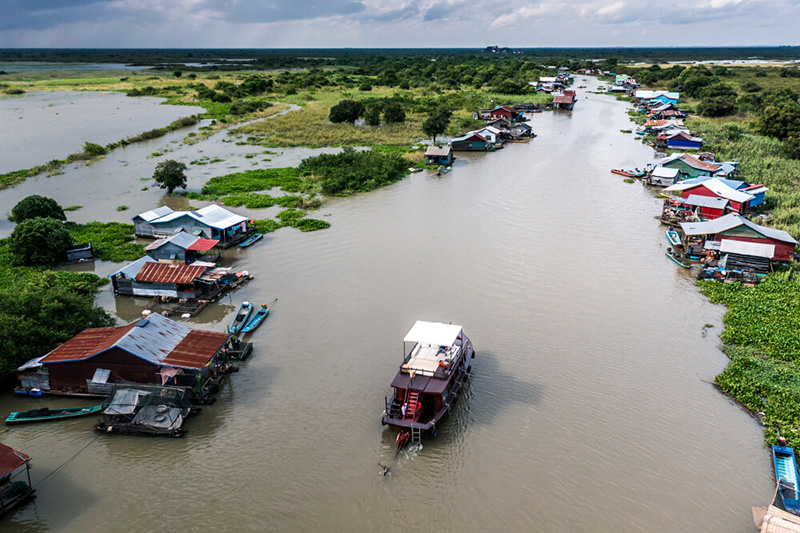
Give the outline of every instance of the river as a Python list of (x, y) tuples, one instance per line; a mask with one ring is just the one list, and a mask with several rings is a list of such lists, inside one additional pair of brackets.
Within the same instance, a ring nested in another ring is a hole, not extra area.
[[(17, 532), (126, 530), (333, 531), (751, 531), (750, 505), (766, 505), (773, 492), (769, 452), (763, 447), (761, 427), (709, 384), (728, 362), (718, 347), (724, 309), (698, 295), (691, 276), (665, 258), (664, 228), (656, 221), (660, 203), (642, 185), (625, 183), (608, 169), (638, 166), (653, 158), (653, 151), (619, 130), (631, 129), (624, 102), (580, 90), (575, 111), (533, 114), (536, 139), (492, 153), (460, 153), (452, 172), (440, 178), (428, 170), (371, 193), (328, 201), (316, 216), (331, 222), (331, 229), (306, 234), (285, 227), (244, 252), (228, 252), (226, 261), (254, 274), (255, 279), (192, 321), (195, 326), (222, 331), (240, 301), (266, 302), (279, 298), (267, 322), (254, 334), (255, 353), (225, 385), (216, 403), (185, 424), (190, 433), (182, 440), (95, 436), (88, 420), (10, 428), (2, 442), (32, 455), (37, 499), (1, 522), (0, 529)], [(384, 399), (402, 358), (402, 338), (417, 319), (461, 323), (478, 351), (468, 389), (434, 439), (426, 439), (421, 450), (406, 450), (387, 477), (378, 465), (392, 460), (394, 435), (379, 424)], [(112, 219), (126, 220), (138, 211), (120, 214), (107, 206), (119, 203), (111, 191), (91, 189), (82, 218), (93, 208)], [(93, 175), (113, 164), (121, 187), (133, 190), (142, 172), (114, 163), (120, 154), (85, 168)], [(138, 313), (137, 301), (113, 298), (106, 287), (97, 301), (127, 321)], [(43, 403), (6, 396), (0, 398), (0, 413)], [(46, 179), (62, 195), (78, 194), (57, 183), (77, 183), (70, 173)], [(308, 152), (283, 151), (270, 165)], [(98, 274), (108, 274), (114, 265), (98, 264)]]

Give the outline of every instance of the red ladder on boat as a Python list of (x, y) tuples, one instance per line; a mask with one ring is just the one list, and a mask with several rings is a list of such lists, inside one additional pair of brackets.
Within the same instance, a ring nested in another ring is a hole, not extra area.
[(407, 406), (404, 417), (405, 420), (415, 420), (419, 417), (421, 405), (419, 401), (419, 392), (415, 391), (411, 391), (408, 395), (407, 401)]

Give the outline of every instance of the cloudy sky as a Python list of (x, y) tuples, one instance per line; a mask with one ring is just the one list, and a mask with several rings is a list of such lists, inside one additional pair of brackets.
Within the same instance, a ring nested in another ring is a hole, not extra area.
[(271, 48), (292, 47), (481, 47), (494, 44), (519, 47), (620, 46), (704, 46), (800, 45), (800, 0), (676, 0), (660, 3), (643, 0), (576, 0), (565, 2), (515, 0), (506, 2), (489, 0), (0, 0), (0, 47), (180, 47)]

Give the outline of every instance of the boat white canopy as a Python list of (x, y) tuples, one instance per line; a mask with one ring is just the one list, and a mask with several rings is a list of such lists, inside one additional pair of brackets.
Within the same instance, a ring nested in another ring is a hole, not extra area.
[(404, 338), (404, 342), (412, 342), (440, 346), (453, 346), (455, 342), (462, 330), (462, 326), (458, 325), (446, 324), (437, 322), (417, 321)]

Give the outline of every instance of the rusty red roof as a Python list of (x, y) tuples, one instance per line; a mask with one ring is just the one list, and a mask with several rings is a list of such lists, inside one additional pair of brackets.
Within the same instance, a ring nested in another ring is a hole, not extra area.
[(712, 171), (712, 172), (717, 170), (721, 167), (718, 164), (708, 163), (697, 158), (689, 154), (683, 154), (682, 158), (684, 162), (695, 168)]
[(206, 251), (210, 250), (216, 246), (219, 242), (219, 240), (209, 239), (204, 239), (200, 238), (187, 248), (187, 250)]
[(146, 263), (135, 277), (136, 281), (143, 282), (169, 283), (180, 284), (188, 284), (202, 275), (206, 268), (205, 266), (177, 265), (162, 263)]
[(193, 330), (160, 362), (165, 365), (187, 368), (199, 369), (207, 365), (216, 353), (224, 344), (228, 338), (227, 334), (216, 332), (197, 330)]
[(29, 456), (10, 447), (0, 443), (0, 476), (3, 476), (14, 471), (17, 468), (23, 465), (31, 459)]
[(573, 98), (572, 96), (564, 95), (557, 95), (555, 96), (554, 97), (554, 103), (561, 103), (568, 104), (573, 102)]
[(42, 363), (64, 361), (81, 360), (106, 350), (110, 348), (134, 327), (135, 322), (127, 325), (114, 327), (86, 329), (56, 348), (41, 359)]

